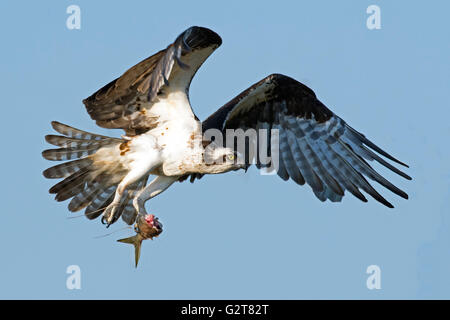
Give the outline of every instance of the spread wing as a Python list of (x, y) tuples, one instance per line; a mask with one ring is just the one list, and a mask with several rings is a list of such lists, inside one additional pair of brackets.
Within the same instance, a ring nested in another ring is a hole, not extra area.
[[(164, 99), (172, 92), (178, 91), (184, 93), (187, 97), (190, 83), (197, 70), (215, 49), (221, 45), (222, 40), (216, 33), (206, 28), (198, 27), (191, 27), (178, 36), (173, 44), (169, 45), (166, 49), (159, 52), (142, 61), (128, 70), (120, 77), (114, 80), (83, 101), (90, 116), (100, 127), (109, 128), (120, 128), (125, 130), (128, 135), (133, 135), (143, 133), (156, 126), (159, 117), (164, 116), (163, 111), (152, 112), (152, 106), (159, 100)], [(188, 111), (193, 115), (191, 110)], [(186, 104), (186, 108), (190, 107)]]
[[(375, 199), (388, 207), (394, 207), (373, 188), (366, 178), (376, 181), (394, 193), (406, 199), (408, 195), (379, 174), (367, 163), (374, 160), (410, 181), (410, 177), (385, 160), (381, 156), (407, 167), (407, 165), (399, 161), (375, 145), (362, 134), (352, 128), (343, 120), (331, 111), (317, 99), (315, 94), (311, 89), (291, 78), (277, 74), (273, 74), (255, 84), (219, 109), (203, 122), (203, 131), (210, 129), (220, 129), (225, 136), (226, 129), (268, 129), (266, 138), (267, 154), (272, 155), (278, 154), (278, 167), (277, 174), (284, 180), (291, 179), (301, 185), (307, 183), (320, 200), (341, 201), (346, 189), (362, 201), (367, 201), (361, 190), (365, 191)], [(258, 157), (254, 160), (259, 169), (265, 165)], [(264, 139), (258, 136), (258, 140)]]

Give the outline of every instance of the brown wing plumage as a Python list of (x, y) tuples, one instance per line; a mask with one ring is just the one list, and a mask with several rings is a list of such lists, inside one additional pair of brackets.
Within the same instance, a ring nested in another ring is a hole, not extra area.
[[(226, 129), (268, 129), (267, 146), (267, 154), (272, 155), (278, 154), (279, 159), (277, 173), (283, 180), (291, 179), (301, 185), (307, 183), (320, 200), (341, 201), (346, 189), (362, 201), (368, 201), (360, 191), (364, 191), (380, 202), (389, 207), (394, 207), (370, 185), (366, 177), (379, 183), (391, 191), (404, 198), (408, 198), (407, 194), (392, 184), (373, 169), (367, 162), (374, 160), (410, 181), (411, 178), (379, 156), (379, 154), (403, 166), (408, 166), (393, 157), (371, 142), (363, 135), (349, 126), (319, 101), (311, 89), (291, 78), (277, 74), (273, 74), (255, 84), (219, 109), (203, 122), (203, 131), (210, 129), (219, 129), (225, 134)], [(264, 166), (257, 157), (255, 161), (259, 168)], [(277, 129), (278, 136), (272, 135), (270, 129)]]
[(128, 135), (140, 134), (156, 126), (159, 115), (151, 112), (151, 107), (159, 99), (163, 99), (172, 90), (182, 90), (187, 94), (191, 80), (200, 66), (208, 57), (222, 42), (221, 38), (214, 32), (206, 28), (198, 27), (191, 27), (184, 32), (170, 45), (166, 49), (159, 52), (142, 61), (128, 70), (123, 75), (102, 88), (83, 101), (90, 116), (100, 126), (106, 128), (120, 128), (125, 130)]
[(157, 63), (165, 53), (165, 49), (142, 61), (128, 70), (120, 77), (112, 81), (87, 98), (83, 100), (87, 110), (92, 119), (96, 121), (99, 126), (109, 128), (125, 128), (129, 123), (129, 118), (123, 117), (127, 114), (131, 114), (133, 107), (137, 109), (141, 103), (145, 100), (145, 92), (140, 91), (143, 82), (148, 80), (149, 75), (153, 72)]

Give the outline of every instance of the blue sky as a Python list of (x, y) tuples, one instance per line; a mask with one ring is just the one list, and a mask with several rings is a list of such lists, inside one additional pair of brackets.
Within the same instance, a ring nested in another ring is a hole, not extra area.
[[(142, 299), (200, 298), (207, 299), (240, 298), (271, 299), (335, 298), (339, 299), (450, 298), (450, 221), (447, 201), (450, 196), (449, 106), (450, 50), (449, 3), (445, 1), (274, 1), (253, 3), (240, 1), (213, 2), (209, 1), (134, 1), (120, 2), (92, 1), (2, 2), (0, 6), (2, 111), (2, 221), (0, 228), (2, 259), (0, 266), (0, 298), (48, 298), (71, 299), (109, 298)], [(373, 201), (363, 203), (347, 195), (340, 204), (320, 203), (308, 188), (270, 176), (262, 176), (253, 168), (249, 172), (207, 177), (194, 184), (178, 183), (146, 205), (148, 210), (159, 216), (166, 229), (159, 239), (144, 242), (139, 268), (134, 269), (132, 248), (115, 241), (133, 233), (129, 229), (98, 240), (93, 237), (124, 227), (121, 222), (106, 230), (99, 220), (68, 219), (67, 203), (56, 203), (47, 192), (54, 181), (44, 179), (41, 172), (51, 164), (41, 158), (41, 151), (47, 147), (43, 136), (51, 132), (50, 121), (57, 120), (85, 130), (116, 136), (120, 134), (96, 127), (85, 111), (82, 100), (144, 58), (166, 47), (180, 32), (193, 25), (209, 27), (221, 35), (224, 44), (203, 64), (191, 86), (191, 103), (201, 120), (253, 83), (274, 72), (286, 74), (308, 85), (328, 107), (365, 135), (411, 167), (407, 172), (414, 180), (407, 181), (377, 166), (383, 174), (410, 195), (408, 202), (378, 187), (396, 209), (389, 209)], [(81, 270), (81, 290), (67, 290), (66, 267), (77, 264)], [(81, 7), (81, 30), (68, 30), (66, 8), (73, 3)], [(368, 30), (366, 7), (377, 4), (381, 10), (381, 30)], [(381, 290), (368, 290), (366, 267), (377, 264), (381, 270)]]

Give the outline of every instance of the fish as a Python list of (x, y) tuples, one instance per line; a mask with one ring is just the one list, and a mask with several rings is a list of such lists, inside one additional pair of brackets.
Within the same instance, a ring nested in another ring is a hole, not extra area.
[(137, 269), (141, 249), (142, 241), (148, 239), (152, 239), (160, 235), (163, 230), (162, 225), (159, 221), (157, 217), (152, 214), (146, 214), (144, 215), (138, 215), (134, 227), (134, 231), (137, 233), (134, 236), (117, 240), (119, 242), (130, 244), (134, 245), (135, 249), (135, 266)]

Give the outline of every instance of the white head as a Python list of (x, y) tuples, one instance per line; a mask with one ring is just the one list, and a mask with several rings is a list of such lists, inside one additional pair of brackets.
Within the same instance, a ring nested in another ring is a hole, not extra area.
[(239, 169), (246, 167), (242, 164), (238, 164), (238, 158), (236, 153), (233, 149), (217, 146), (214, 142), (205, 147), (204, 157), (203, 161), (205, 166), (208, 173), (220, 173)]

